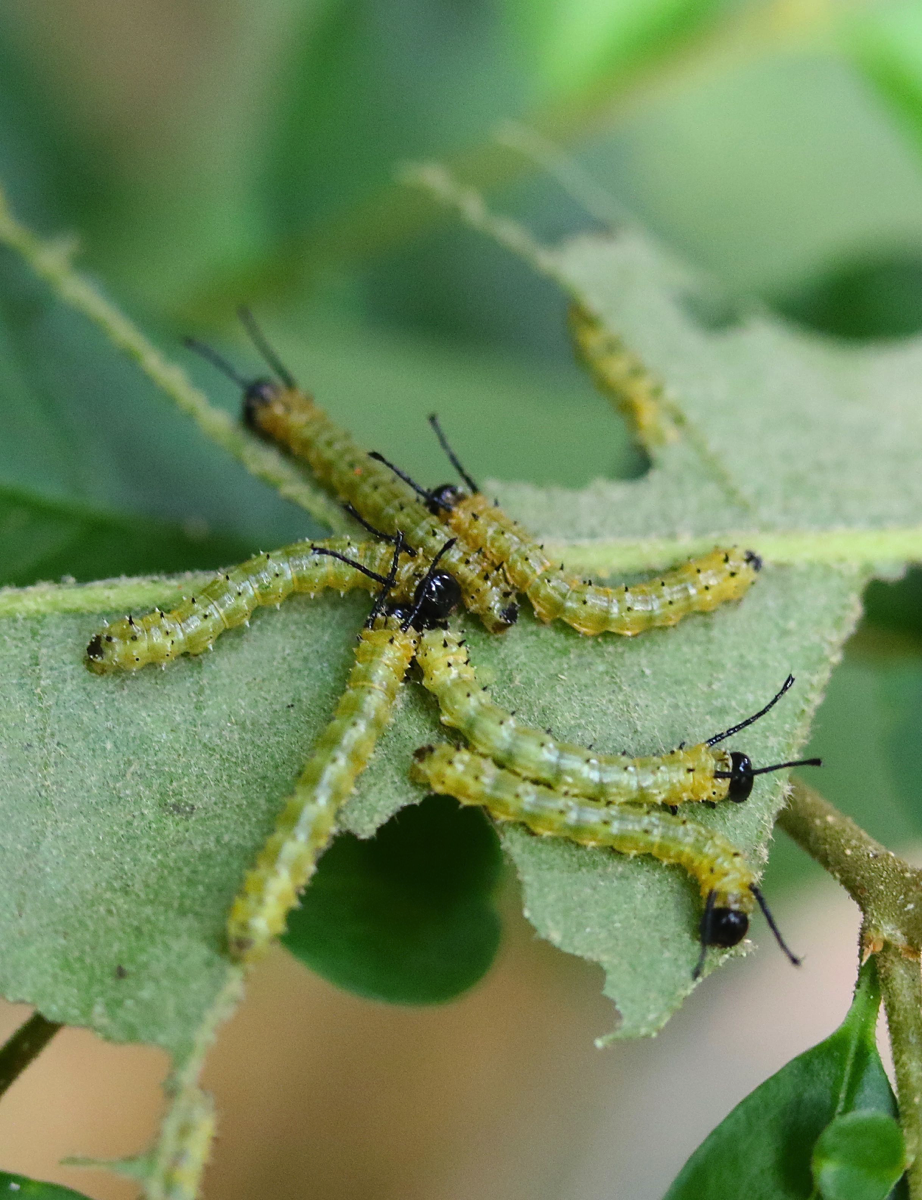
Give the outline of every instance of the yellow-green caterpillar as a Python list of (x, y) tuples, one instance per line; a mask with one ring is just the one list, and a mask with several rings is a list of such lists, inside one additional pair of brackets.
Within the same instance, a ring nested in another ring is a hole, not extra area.
[(434, 792), (453, 796), (463, 804), (483, 806), (497, 819), (521, 822), (537, 834), (566, 838), (586, 846), (604, 846), (626, 855), (648, 854), (662, 862), (681, 866), (697, 880), (705, 905), (700, 927), (701, 954), (694, 976), (700, 975), (707, 946), (732, 947), (745, 938), (755, 900), (764, 909), (779, 943), (794, 963), (799, 962), (784, 943), (766, 909), (753, 872), (740, 851), (718, 832), (683, 817), (671, 815), (658, 809), (633, 805), (601, 806), (527, 780), (496, 765), (491, 759), (444, 744), (423, 747), (415, 753), (410, 778), (431, 788)]
[(627, 347), (620, 337), (605, 328), (599, 320), (582, 305), (574, 302), (569, 309), (569, 324), (577, 357), (588, 370), (599, 391), (610, 399), (633, 427), (640, 442), (648, 448), (677, 440), (678, 432), (669, 411), (662, 382), (648, 370), (638, 356)]
[[(247, 310), (240, 312), (253, 340), (281, 382), (267, 379), (247, 382), (209, 348), (193, 340), (186, 341), (237, 382), (244, 392), (243, 414), (245, 423), (258, 434), (279, 444), (308, 463), (319, 481), (342, 500), (352, 505), (360, 516), (391, 536), (400, 531), (409, 545), (431, 559), (445, 540), (445, 531), (438, 519), (419, 503), (411, 487), (365, 451), (301, 389), (268, 345)], [(503, 632), (517, 619), (518, 609), (504, 572), (478, 551), (457, 541), (447, 555), (443, 565), (461, 587), (466, 607), (480, 616), (491, 633)]]
[(470, 495), (453, 485), (444, 485), (426, 492), (394, 467), (461, 542), (482, 552), (487, 559), (502, 567), (513, 588), (527, 596), (537, 616), (544, 621), (561, 620), (584, 635), (612, 632), (631, 637), (652, 628), (671, 626), (692, 613), (707, 613), (725, 603), (740, 599), (752, 584), (763, 563), (753, 551), (719, 547), (652, 580), (628, 587), (605, 587), (568, 575), (562, 565), (552, 562), (542, 547), (519, 525), (483, 495), (451, 449), (434, 414), (428, 418), (450, 460), (470, 490)]
[[(334, 833), (336, 816), (371, 757), (378, 738), (389, 722), (398, 692), (417, 647), (421, 629), (444, 619), (458, 604), (461, 590), (450, 575), (437, 569), (440, 558), (449, 554), (453, 543), (444, 543), (406, 606), (391, 605), (386, 615), (377, 615), (395, 583), (403, 540), (398, 537), (389, 577), (381, 580), (383, 588), (357, 646), (355, 662), (333, 718), (317, 740), (313, 753), (231, 908), (227, 928), (228, 948), (235, 958), (252, 962), (284, 930), (286, 918), (314, 870), (319, 857)], [(339, 562), (339, 551), (326, 549), (322, 555)]]
[[(293, 594), (315, 595), (325, 590), (347, 591), (360, 586), (369, 590), (377, 586), (376, 579), (387, 571), (394, 551), (383, 541), (356, 542), (346, 537), (319, 542), (298, 542), (271, 552), (259, 554), (215, 578), (167, 613), (158, 609), (138, 618), (127, 616), (105, 627), (91, 639), (86, 651), (86, 665), (92, 672), (103, 674), (118, 670), (137, 670), (149, 664), (165, 665), (184, 654), (196, 655), (208, 650), (224, 630), (247, 624), (255, 608), (277, 605)], [(396, 595), (410, 595), (427, 564), (403, 554), (398, 564), (394, 585)], [(347, 563), (324, 552), (330, 550), (350, 559)]]
[(416, 654), (424, 685), (438, 700), (442, 723), (458, 730), (476, 750), (527, 779), (604, 804), (628, 803), (673, 806), (687, 802), (715, 803), (726, 799), (741, 802), (750, 796), (755, 775), (791, 766), (818, 763), (816, 759), (755, 769), (746, 754), (713, 749), (715, 745), (764, 716), (793, 684), (792, 676), (760, 712), (708, 741), (659, 756), (632, 758), (602, 754), (575, 744), (559, 741), (546, 732), (526, 726), (515, 715), (494, 704), (478, 680), (462, 639), (449, 630), (434, 629), (423, 634)]

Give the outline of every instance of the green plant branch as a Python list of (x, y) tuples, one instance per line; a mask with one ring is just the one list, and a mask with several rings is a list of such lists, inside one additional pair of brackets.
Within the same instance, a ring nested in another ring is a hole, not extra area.
[(789, 802), (778, 817), (778, 825), (843, 886), (863, 912), (862, 940), (863, 954), (876, 954), (893, 1053), (901, 1121), (907, 1148), (910, 1200), (922, 1200), (922, 964), (922, 872), (888, 850), (806, 784), (794, 780)]
[(197, 572), (169, 577), (143, 577), (100, 581), (87, 584), (64, 584), (42, 583), (22, 588), (0, 588), (0, 618), (27, 617), (72, 613), (94, 613), (134, 611), (167, 605), (180, 599), (184, 592), (199, 588), (215, 577), (213, 572)]
[(891, 1041), (902, 1125), (910, 1164), (908, 1170), (910, 1196), (915, 1200), (922, 1195), (922, 972), (918, 955), (905, 952), (890, 942), (886, 942), (877, 954), (878, 967)]
[(0, 1097), (4, 1094), (8, 1089), (43, 1050), (63, 1025), (47, 1020), (37, 1011), (20, 1026), (0, 1049)]
[(318, 520), (339, 531), (349, 525), (338, 505), (310, 482), (295, 465), (273, 447), (256, 439), (225, 411), (210, 404), (204, 393), (194, 386), (181, 368), (167, 360), (128, 318), (71, 264), (77, 245), (70, 239), (43, 241), (11, 214), (4, 193), (0, 190), (0, 243), (18, 253), (61, 301), (93, 322), (117, 348), (131, 358), (162, 392), (169, 396), (181, 411), (192, 418), (202, 433), (242, 463), (251, 473), (276, 488), (283, 497), (301, 506)]
[[(610, 539), (598, 542), (546, 541), (545, 548), (575, 573), (605, 576), (666, 569), (687, 558), (706, 553), (718, 542), (755, 548), (773, 565), (793, 565), (815, 563), (850, 565), (859, 570), (871, 563), (901, 567), (907, 561), (922, 561), (922, 528), (899, 529), (768, 533), (745, 531), (718, 532), (703, 538)], [(74, 613), (98, 613), (137, 610), (170, 604), (188, 591), (202, 586), (215, 576), (213, 572), (192, 572), (180, 575), (139, 577), (70, 584), (41, 583), (22, 588), (0, 587), (0, 619)]]

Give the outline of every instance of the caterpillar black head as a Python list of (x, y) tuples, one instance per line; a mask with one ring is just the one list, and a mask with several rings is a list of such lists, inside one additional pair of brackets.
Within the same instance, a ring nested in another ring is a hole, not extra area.
[[(749, 916), (744, 907), (745, 895), (736, 897), (737, 904), (717, 904), (717, 894), (713, 889), (707, 895), (699, 929), (700, 953), (693, 975), (694, 980), (699, 978), (704, 966), (708, 947), (731, 948), (739, 944), (747, 935), (749, 928)], [(781, 949), (793, 965), (800, 966), (801, 960), (787, 946), (760, 890), (755, 884), (749, 884), (749, 890), (755, 898), (765, 917), (771, 931)]]
[[(412, 600), (406, 604), (388, 604), (388, 597), (395, 584), (400, 555), (405, 552), (413, 556), (416, 551), (406, 548), (402, 532), (393, 537), (383, 535), (396, 544), (389, 574), (385, 576), (342, 554), (324, 547), (314, 547), (312, 553), (333, 557), (346, 563), (382, 585), (366, 624), (370, 629), (382, 612), (397, 620), (405, 632), (411, 628), (420, 631), (443, 624), (463, 599), (460, 587), (452, 575), (438, 568), (439, 560), (455, 544), (456, 538), (449, 539), (441, 548), (416, 586)], [(363, 519), (362, 524), (374, 531)]]
[[(751, 794), (755, 776), (797, 766), (809, 765), (814, 766), (822, 766), (822, 760), (818, 758), (790, 761), (754, 769), (751, 759), (745, 753), (733, 751), (729, 754), (731, 765), (730, 771), (714, 771), (715, 777), (729, 779), (728, 798), (733, 802), (744, 802)], [(793, 676), (789, 675), (782, 686), (769, 703), (756, 713), (733, 727), (709, 739), (705, 744), (709, 746), (716, 745), (762, 718), (786, 693), (795, 681)]]
[(460, 586), (451, 574), (438, 568), (439, 559), (455, 544), (456, 539), (452, 538), (443, 545), (429, 567), (425, 575), (417, 584), (412, 601), (409, 606), (392, 608), (389, 614), (402, 621), (404, 630), (411, 628), (422, 631), (443, 625), (454, 610), (460, 605), (462, 598)]
[(749, 918), (747, 913), (734, 908), (714, 905), (708, 907), (706, 904), (700, 927), (700, 935), (702, 946), (716, 946), (722, 948), (731, 948), (739, 944), (747, 935), (749, 928)]

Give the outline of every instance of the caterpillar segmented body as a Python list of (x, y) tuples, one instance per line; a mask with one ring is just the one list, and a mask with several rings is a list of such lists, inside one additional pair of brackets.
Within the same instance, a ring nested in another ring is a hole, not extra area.
[(649, 855), (664, 863), (679, 865), (697, 880), (705, 905), (700, 931), (703, 954), (695, 973), (700, 973), (704, 949), (709, 945), (728, 947), (739, 943), (748, 931), (748, 916), (760, 894), (755, 887), (755, 875), (740, 851), (722, 835), (698, 823), (651, 808), (630, 805), (602, 807), (530, 782), (477, 754), (444, 744), (420, 748), (415, 754), (410, 777), (437, 793), (453, 796), (463, 804), (482, 806), (497, 819), (521, 822), (535, 833), (568, 839), (587, 846), (603, 846), (629, 856)]
[[(280, 444), (309, 465), (320, 482), (331, 489), (342, 501), (350, 503), (364, 518), (391, 535), (401, 531), (409, 545), (431, 559), (445, 540), (443, 524), (420, 503), (413, 489), (357, 445), (307, 394), (295, 387), (260, 381), (247, 389), (244, 411), (247, 424), (262, 435)], [(515, 622), (518, 612), (513, 593), (502, 569), (476, 549), (459, 540), (444, 559), (444, 567), (460, 584), (466, 608), (479, 614), (490, 632), (502, 632)]]
[(640, 442), (647, 448), (675, 441), (679, 433), (668, 409), (663, 383), (646, 368), (641, 360), (617, 335), (610, 331), (585, 307), (575, 303), (569, 309), (569, 325), (577, 357), (588, 370), (598, 390), (610, 399), (633, 427)]
[(215, 1134), (216, 1122), (213, 1098), (196, 1086), (188, 1087), (168, 1113), (148, 1178), (145, 1194), (155, 1200), (195, 1200), (200, 1194), (200, 1186), (209, 1158)]
[(334, 832), (337, 813), (352, 791), (357, 778), (370, 761), (377, 739), (390, 721), (396, 697), (416, 649), (418, 633), (402, 630), (396, 617), (386, 617), (377, 628), (364, 630), (360, 636), (355, 664), (331, 722), (320, 735), (310, 759), (232, 907), (227, 928), (228, 945), (233, 956), (246, 962), (257, 958), (284, 929), (288, 912), (298, 903), (298, 895), (312, 875), (318, 859)]
[[(260, 554), (221, 574), (169, 612), (157, 610), (137, 618), (129, 616), (107, 626), (88, 643), (85, 662), (90, 671), (103, 674), (118, 670), (137, 670), (149, 664), (165, 665), (184, 654), (197, 655), (210, 648), (222, 632), (247, 623), (256, 607), (277, 605), (294, 593), (315, 595), (325, 590), (345, 591), (358, 587), (371, 590), (377, 586), (376, 581), (342, 560), (313, 552), (318, 548), (333, 549), (380, 575), (388, 570), (393, 555), (392, 546), (380, 541), (356, 542), (348, 538), (335, 538), (320, 542), (297, 542), (275, 551)], [(409, 596), (427, 565), (405, 555), (398, 565), (395, 589), (398, 596)]]
[[(444, 621), (460, 602), (461, 594), (457, 582), (437, 565), (451, 550), (453, 542), (444, 543), (405, 604), (393, 601), (384, 615), (377, 615), (394, 588), (404, 541), (400, 535), (392, 554), (391, 568), (357, 646), (355, 663), (333, 718), (320, 736), (311, 757), (232, 906), (227, 925), (228, 948), (234, 957), (247, 963), (260, 956), (285, 926), (286, 918), (314, 870), (318, 858), (333, 835), (337, 813), (372, 756), (378, 738), (390, 720), (397, 695), (416, 650), (422, 630)], [(325, 556), (337, 561), (338, 551), (327, 549)]]
[(423, 635), (416, 655), (424, 685), (438, 700), (442, 723), (458, 730), (476, 750), (527, 779), (604, 804), (676, 805), (685, 802), (716, 802), (726, 799), (730, 793), (734, 765), (731, 756), (704, 743), (656, 757), (633, 758), (600, 754), (581, 746), (556, 740), (549, 733), (529, 727), (493, 702), (479, 682), (462, 639), (450, 630), (431, 630)]
[(740, 599), (754, 581), (762, 563), (755, 553), (732, 548), (717, 548), (706, 555), (687, 562), (657, 578), (631, 586), (602, 587), (568, 575), (561, 566), (552, 562), (537, 542), (480, 492), (455, 500), (443, 514), (447, 527), (470, 545), (479, 547), (493, 562), (501, 563), (512, 586), (527, 596), (537, 616), (546, 623), (558, 618), (586, 636), (610, 631), (630, 638), (652, 628), (672, 626), (692, 613), (706, 613), (729, 601)]

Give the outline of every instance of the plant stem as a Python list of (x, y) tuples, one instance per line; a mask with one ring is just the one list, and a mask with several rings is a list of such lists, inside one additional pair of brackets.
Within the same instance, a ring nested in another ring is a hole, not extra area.
[(918, 955), (907, 954), (891, 943), (886, 943), (877, 955), (879, 973), (890, 1035), (899, 1102), (901, 1124), (903, 1129), (909, 1163), (908, 1178), (910, 1196), (915, 1200), (922, 1195), (922, 1075), (922, 972)]
[(0, 1049), (0, 1095), (1, 1097), (22, 1073), (41, 1052), (62, 1026), (58, 1023), (49, 1021), (36, 1011), (7, 1041)]
[(922, 1200), (922, 966), (922, 871), (894, 855), (807, 785), (795, 780), (788, 805), (780, 814), (777, 823), (848, 891), (864, 913), (862, 942), (865, 955), (876, 953), (893, 1054), (901, 1121), (907, 1148), (909, 1194), (912, 1200)]
[(789, 801), (778, 817), (779, 826), (830, 873), (849, 893), (865, 914), (865, 948), (870, 952), (877, 952), (884, 942), (890, 942), (904, 952), (918, 955), (922, 944), (922, 871), (907, 863), (871, 837), (850, 818), (840, 812), (811, 787), (795, 779)]

